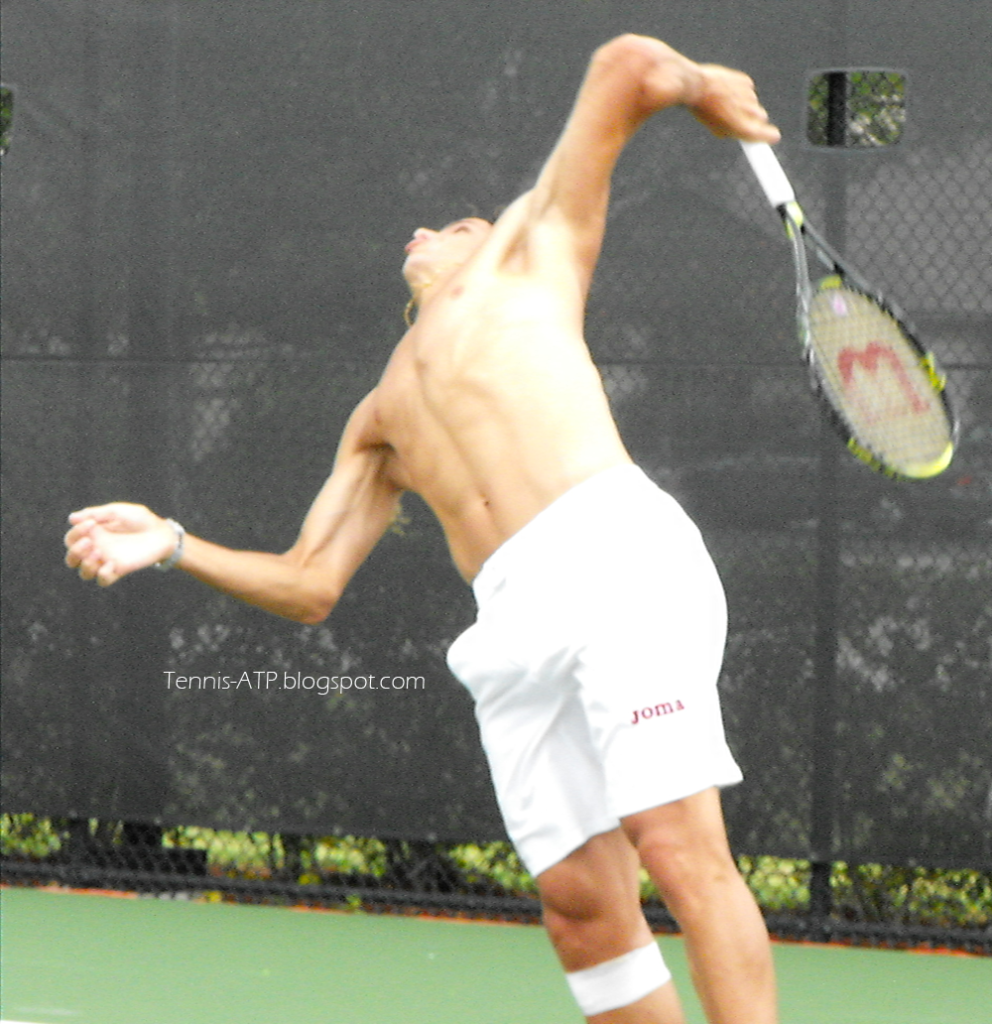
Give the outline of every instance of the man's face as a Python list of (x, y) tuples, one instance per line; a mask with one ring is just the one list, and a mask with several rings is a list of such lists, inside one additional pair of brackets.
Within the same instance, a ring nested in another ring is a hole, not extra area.
[(493, 228), (491, 223), (480, 218), (472, 217), (456, 221), (438, 230), (418, 228), (405, 248), (407, 256), (403, 266), (403, 274), (411, 288), (423, 287), (455, 268), (461, 266), (476, 252)]

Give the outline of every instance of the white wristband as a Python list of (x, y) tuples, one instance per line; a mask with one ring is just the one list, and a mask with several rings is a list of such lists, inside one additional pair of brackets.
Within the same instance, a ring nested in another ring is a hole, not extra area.
[(178, 563), (182, 556), (184, 550), (185, 530), (178, 522), (170, 518), (166, 520), (173, 530), (175, 534), (176, 540), (175, 548), (169, 556), (155, 564), (155, 568), (161, 571), (167, 571), (171, 569)]

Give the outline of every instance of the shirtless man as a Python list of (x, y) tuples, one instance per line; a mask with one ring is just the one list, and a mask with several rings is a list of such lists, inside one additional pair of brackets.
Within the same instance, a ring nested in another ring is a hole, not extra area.
[(480, 728), (507, 828), (538, 883), (547, 929), (580, 1007), (594, 1024), (675, 1024), (684, 1020), (677, 995), (639, 907), (637, 869), (646, 866), (685, 935), (694, 984), (712, 1024), (768, 1024), (776, 1019), (773, 970), (764, 922), (729, 853), (718, 789), (741, 778), (724, 740), (715, 686), (727, 627), (722, 589), (697, 532), (678, 506), (631, 464), (583, 337), (584, 306), (604, 234), (612, 170), (625, 145), (650, 115), (682, 104), (717, 136), (773, 142), (779, 139), (745, 74), (694, 63), (658, 40), (627, 34), (602, 46), (593, 56), (568, 123), (535, 184), (492, 224), (474, 217), (413, 234), (403, 267), (418, 317), (394, 351), (377, 387), (356, 407), (345, 429), (331, 474), (315, 500), (291, 549), (281, 554), (234, 551), (192, 536), (142, 506), (119, 503), (81, 510), (70, 517), (66, 564), (104, 586), (154, 563), (176, 566), (232, 596), (294, 620), (314, 624), (328, 617), (353, 574), (390, 524), (406, 489), (421, 494), (441, 522), (455, 565), (475, 591), (480, 617), (452, 646), (448, 663), (474, 696)]

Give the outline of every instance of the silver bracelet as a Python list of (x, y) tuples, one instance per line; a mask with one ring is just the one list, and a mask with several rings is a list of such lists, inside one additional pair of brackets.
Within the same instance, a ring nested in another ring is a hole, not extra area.
[(155, 568), (161, 571), (167, 571), (171, 569), (176, 565), (183, 555), (185, 538), (185, 530), (182, 525), (169, 517), (166, 521), (174, 531), (176, 539), (176, 544), (174, 550), (167, 558), (155, 563)]

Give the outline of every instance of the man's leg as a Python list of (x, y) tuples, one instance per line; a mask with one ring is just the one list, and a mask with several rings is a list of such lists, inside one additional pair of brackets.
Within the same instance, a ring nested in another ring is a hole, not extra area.
[[(617, 829), (594, 837), (559, 863), (542, 873), (537, 880), (542, 901), (545, 925), (564, 969), (569, 974), (607, 963), (655, 942), (640, 908), (637, 855), (622, 831)], [(586, 1016), (592, 1024), (685, 1024), (673, 983), (669, 981), (646, 995), (618, 1008)]]
[(711, 1024), (773, 1024), (777, 1019), (775, 980), (767, 931), (757, 905), (737, 869), (728, 845), (718, 789), (710, 789), (694, 796), (624, 818), (622, 825), (684, 934), (694, 983)]

